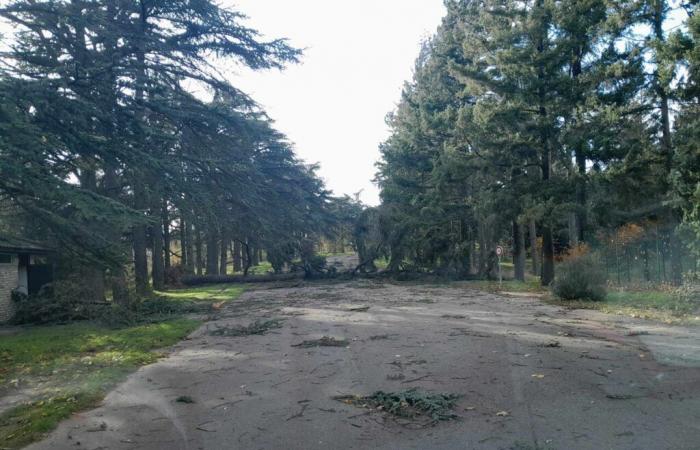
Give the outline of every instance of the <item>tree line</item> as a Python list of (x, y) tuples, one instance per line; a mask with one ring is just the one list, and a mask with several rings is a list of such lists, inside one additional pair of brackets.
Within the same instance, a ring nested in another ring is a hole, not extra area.
[(527, 251), (531, 253), (534, 271), (547, 286), (555, 277), (555, 259), (569, 247), (601, 245), (603, 232), (632, 223), (652, 223), (660, 230), (668, 256), (672, 283), (680, 284), (683, 271), (690, 269), (682, 258), (700, 241), (698, 207), (700, 203), (700, 150), (698, 146), (698, 82), (700, 23), (696, 1), (638, 0), (447, 0), (447, 12), (437, 33), (423, 45), (412, 80), (405, 85), (400, 103), (387, 119), (392, 134), (382, 145), (378, 177), (382, 199), (379, 228), (393, 267), (406, 266), (461, 273), (477, 272), (486, 275), (493, 269), (495, 244), (503, 242), (511, 244), (516, 278), (524, 280)]
[(299, 161), (286, 137), (276, 130), (264, 111), (226, 77), (225, 67), (246, 67), (257, 70), (280, 69), (299, 60), (301, 52), (282, 39), (268, 40), (246, 25), (243, 15), (209, 0), (10, 0), (0, 7), (0, 17), (11, 31), (3, 38), (0, 65), (0, 200), (2, 210), (1, 231), (41, 239), (56, 247), (66, 270), (76, 274), (96, 300), (111, 293), (116, 303), (129, 304), (134, 298), (162, 288), (174, 263), (187, 274), (224, 274), (231, 263), (245, 273), (264, 250), (276, 270), (302, 253), (315, 238), (333, 226), (333, 210), (349, 205), (349, 199), (332, 199), (315, 172), (317, 168)]

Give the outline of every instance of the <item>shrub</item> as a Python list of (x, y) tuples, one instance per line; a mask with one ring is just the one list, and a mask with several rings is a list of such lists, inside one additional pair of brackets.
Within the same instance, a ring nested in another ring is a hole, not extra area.
[(583, 254), (569, 258), (562, 262), (557, 268), (557, 273), (556, 278), (552, 286), (552, 292), (558, 297), (565, 300), (575, 300), (577, 299), (599, 301), (604, 299), (607, 295), (606, 288), (606, 278), (605, 274), (596, 258), (589, 254)]
[(182, 265), (178, 264), (169, 267), (165, 272), (165, 279), (166, 285), (171, 286), (183, 286), (182, 280), (186, 277), (187, 273), (185, 269)]
[(12, 296), (15, 308), (15, 312), (12, 322), (15, 324), (40, 324), (66, 322), (74, 320), (87, 318), (86, 303), (80, 299), (79, 295), (65, 295), (59, 281), (45, 286), (35, 295), (29, 296), (14, 290)]
[(696, 311), (700, 311), (700, 284), (698, 284), (696, 280), (690, 279), (686, 279), (686, 282), (681, 286), (675, 289), (673, 292), (675, 303), (675, 309), (683, 311), (688, 313), (692, 313)]

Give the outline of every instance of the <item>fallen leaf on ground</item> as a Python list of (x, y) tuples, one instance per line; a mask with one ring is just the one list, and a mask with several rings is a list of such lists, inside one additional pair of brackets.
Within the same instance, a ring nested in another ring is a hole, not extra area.
[(546, 376), (543, 374), (534, 374), (533, 373), (532, 378), (542, 379)]

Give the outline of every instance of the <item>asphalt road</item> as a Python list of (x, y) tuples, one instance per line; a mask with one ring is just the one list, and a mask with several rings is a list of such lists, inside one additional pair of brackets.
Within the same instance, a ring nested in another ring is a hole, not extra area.
[[(700, 449), (700, 339), (696, 330), (664, 326), (586, 311), (570, 311), (543, 304), (537, 299), (498, 296), (468, 289), (465, 285), (384, 284), (363, 280), (350, 283), (304, 285), (295, 287), (249, 291), (185, 341), (173, 348), (170, 357), (138, 371), (108, 396), (101, 408), (72, 417), (33, 449), (437, 449), (615, 449)], [(461, 395), (454, 411), (460, 418), (428, 427), (424, 422), (397, 421), (386, 414), (341, 403), (332, 397), (344, 394), (366, 395), (378, 390), (397, 391), (411, 388)], [(257, 336), (227, 337), (210, 335), (211, 330), (275, 318), (283, 320), (282, 327)], [(349, 341), (345, 347), (301, 348), (293, 345), (326, 336)], [(195, 403), (177, 402), (184, 395)]]

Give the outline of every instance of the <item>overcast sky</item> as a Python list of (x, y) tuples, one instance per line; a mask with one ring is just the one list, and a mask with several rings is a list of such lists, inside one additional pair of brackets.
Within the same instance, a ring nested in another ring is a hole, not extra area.
[(383, 118), (398, 103), (403, 82), (411, 77), (421, 41), (435, 32), (445, 11), (441, 0), (357, 0), (353, 1), (327, 0), (227, 0), (223, 3), (249, 15), (248, 25), (271, 37), (287, 37), (293, 45), (306, 49), (302, 64), (280, 71), (250, 73), (242, 70), (230, 80), (258, 101), (276, 122), (278, 129), (286, 134), (295, 145), (298, 155), (308, 162), (317, 162), (321, 164), (320, 174), (335, 194), (350, 194), (363, 190), (362, 199), (367, 204), (378, 204), (378, 191), (371, 181), (376, 171), (374, 164), (379, 159), (378, 144), (389, 135)]

